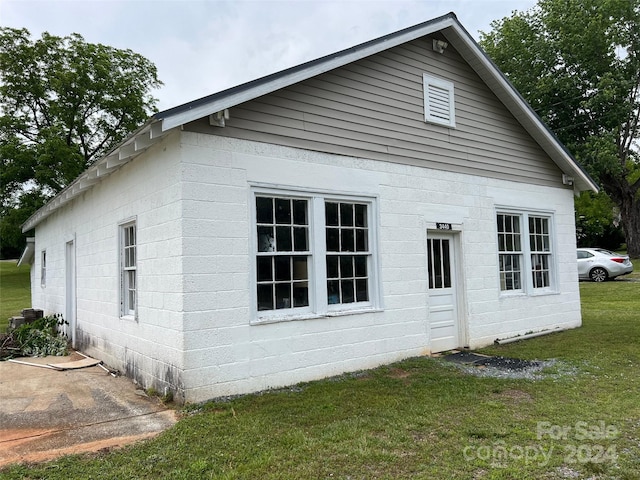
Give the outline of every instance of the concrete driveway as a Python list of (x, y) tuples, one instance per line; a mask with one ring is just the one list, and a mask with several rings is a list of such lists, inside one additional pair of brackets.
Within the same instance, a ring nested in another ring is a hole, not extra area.
[[(66, 454), (93, 451), (120, 446), (156, 435), (176, 422), (175, 412), (166, 408), (156, 399), (148, 397), (128, 379), (123, 377), (114, 377), (98, 366), (61, 371), (4, 361), (0, 363), (0, 466), (18, 462), (31, 462), (47, 460)], [(77, 354), (66, 357), (25, 358), (19, 360), (46, 365), (77, 361), (83, 358)]]

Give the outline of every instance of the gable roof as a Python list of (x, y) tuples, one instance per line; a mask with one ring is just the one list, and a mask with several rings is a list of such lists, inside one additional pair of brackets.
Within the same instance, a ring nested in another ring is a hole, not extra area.
[(595, 183), (560, 142), (460, 23), (453, 12), (428, 21), (364, 43), (216, 93), (157, 113), (148, 119), (146, 123), (105, 156), (98, 160), (75, 180), (29, 218), (22, 227), (24, 232), (30, 230), (56, 210), (143, 152), (169, 132), (189, 122), (221, 112), (227, 109), (356, 61), (439, 31), (479, 76), (531, 136), (566, 175), (573, 178), (574, 190), (599, 190)]

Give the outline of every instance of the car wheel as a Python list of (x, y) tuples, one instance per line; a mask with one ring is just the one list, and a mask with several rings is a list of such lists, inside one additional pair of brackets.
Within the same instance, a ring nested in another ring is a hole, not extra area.
[(606, 270), (605, 269), (600, 267), (595, 267), (597, 268), (592, 269), (589, 274), (590, 278), (593, 282), (603, 282), (608, 279), (608, 274)]

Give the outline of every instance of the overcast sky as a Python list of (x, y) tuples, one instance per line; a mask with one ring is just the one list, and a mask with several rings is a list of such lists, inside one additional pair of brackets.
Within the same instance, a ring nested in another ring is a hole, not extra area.
[(164, 86), (154, 92), (160, 111), (263, 76), (434, 18), (452, 11), (477, 41), (479, 31), (489, 32), (491, 21), (511, 15), (514, 10), (523, 11), (535, 6), (536, 0), (443, 0), (393, 1), (345, 0), (341, 1), (303, 0), (293, 1), (197, 0), (0, 0), (0, 26), (26, 27), (34, 38), (39, 38), (43, 31), (62, 36), (72, 33), (80, 33), (87, 41), (135, 51), (155, 63)]

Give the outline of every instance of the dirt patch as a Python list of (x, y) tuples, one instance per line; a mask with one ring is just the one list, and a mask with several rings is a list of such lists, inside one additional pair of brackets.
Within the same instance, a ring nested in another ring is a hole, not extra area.
[(498, 398), (509, 401), (515, 404), (528, 403), (533, 402), (533, 397), (528, 393), (521, 390), (513, 389), (509, 389), (497, 394)]
[(412, 375), (411, 372), (409, 372), (400, 368), (394, 367), (389, 370), (388, 376), (392, 378), (404, 379), (409, 377)]
[(105, 439), (64, 447), (60, 447), (37, 451), (29, 451), (24, 449), (24, 445), (34, 442), (42, 443), (48, 440), (54, 441), (47, 437), (54, 436), (58, 432), (47, 430), (39, 430), (10, 430), (9, 435), (18, 436), (13, 440), (0, 443), (6, 452), (15, 452), (14, 454), (4, 458), (0, 458), (0, 468), (15, 463), (34, 463), (47, 461), (55, 459), (65, 455), (96, 452), (118, 448), (143, 440), (151, 438), (159, 434), (159, 432), (154, 432), (122, 437)]

